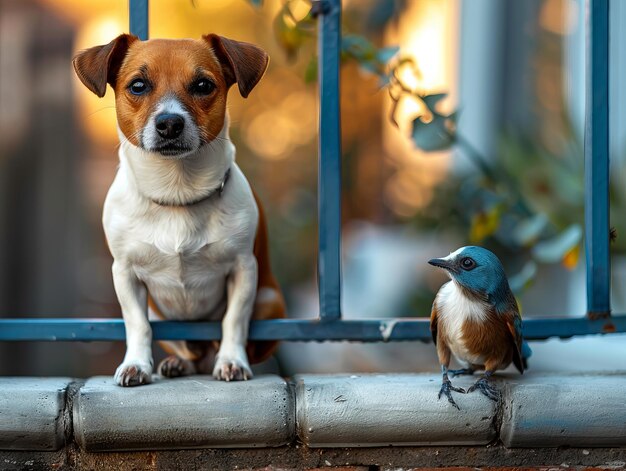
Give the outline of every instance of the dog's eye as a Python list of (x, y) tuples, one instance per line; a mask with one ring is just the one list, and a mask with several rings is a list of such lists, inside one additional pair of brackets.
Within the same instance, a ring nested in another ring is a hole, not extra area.
[(191, 93), (199, 95), (207, 95), (211, 93), (215, 88), (215, 84), (211, 80), (203, 78), (193, 82), (190, 88), (191, 89)]
[(468, 271), (473, 269), (476, 265), (475, 261), (472, 258), (466, 257), (461, 260), (461, 266), (463, 269)]
[(132, 82), (131, 83), (128, 88), (129, 88), (130, 92), (135, 95), (141, 95), (145, 93), (148, 89), (148, 85), (145, 81), (140, 79), (137, 79)]

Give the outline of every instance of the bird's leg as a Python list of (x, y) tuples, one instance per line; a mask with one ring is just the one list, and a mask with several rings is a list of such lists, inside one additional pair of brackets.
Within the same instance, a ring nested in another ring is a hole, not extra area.
[(456, 408), (460, 410), (459, 406), (456, 403), (452, 397), (451, 392), (452, 391), (463, 393), (465, 393), (465, 390), (461, 388), (453, 387), (448, 377), (448, 371), (447, 367), (442, 365), (442, 383), (441, 388), (438, 395), (438, 399), (441, 399), (441, 395), (445, 395), (450, 403)]
[(452, 369), (448, 370), (448, 373), (451, 374), (453, 378), (457, 376), (464, 375), (473, 375), (473, 374), (475, 370), (471, 368), (464, 368), (460, 369)]
[(490, 399), (497, 402), (500, 397), (500, 393), (498, 389), (497, 389), (489, 383), (489, 379), (492, 375), (494, 371), (488, 369), (481, 377), (481, 378), (468, 388), (467, 393), (471, 392), (478, 389), (483, 394)]

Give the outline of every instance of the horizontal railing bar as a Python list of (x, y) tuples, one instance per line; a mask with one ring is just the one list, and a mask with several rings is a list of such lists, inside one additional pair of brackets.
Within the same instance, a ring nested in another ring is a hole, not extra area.
[[(251, 322), (250, 340), (317, 341), (353, 341), (376, 342), (416, 340), (431, 341), (429, 318), (401, 318), (395, 319), (340, 320), (335, 321), (325, 320), (284, 319)], [(0, 341), (113, 341), (126, 339), (123, 319), (40, 319), (0, 319)], [(569, 318), (531, 318), (524, 321), (524, 336), (529, 340), (539, 340), (554, 337), (566, 338), (575, 336), (626, 332), (626, 315), (615, 316), (609, 319)], [(221, 324), (215, 322), (151, 321), (154, 340), (219, 340), (221, 333)]]

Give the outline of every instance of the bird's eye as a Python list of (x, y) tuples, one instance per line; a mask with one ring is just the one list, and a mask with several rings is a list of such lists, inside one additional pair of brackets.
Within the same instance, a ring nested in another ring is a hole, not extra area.
[(141, 79), (137, 79), (132, 81), (128, 88), (129, 88), (130, 93), (131, 93), (135, 95), (141, 95), (145, 93), (148, 89), (149, 88), (147, 82)]
[(211, 80), (204, 78), (197, 80), (193, 82), (190, 88), (191, 93), (198, 95), (207, 95), (211, 93), (215, 88), (215, 84)]
[(473, 269), (476, 265), (475, 261), (472, 258), (466, 257), (461, 260), (460, 264), (463, 269), (468, 271)]

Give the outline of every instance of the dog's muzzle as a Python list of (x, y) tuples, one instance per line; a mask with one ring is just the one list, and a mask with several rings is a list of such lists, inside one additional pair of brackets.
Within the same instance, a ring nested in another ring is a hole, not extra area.
[(178, 138), (183, 132), (185, 125), (185, 120), (183, 116), (171, 113), (163, 113), (156, 116), (155, 121), (155, 126), (158, 134), (162, 139), (170, 140)]
[(158, 104), (154, 113), (146, 124), (142, 133), (141, 144), (148, 151), (160, 154), (165, 157), (182, 158), (198, 149), (201, 144), (198, 130), (190, 114), (179, 101), (174, 98), (167, 98)]

